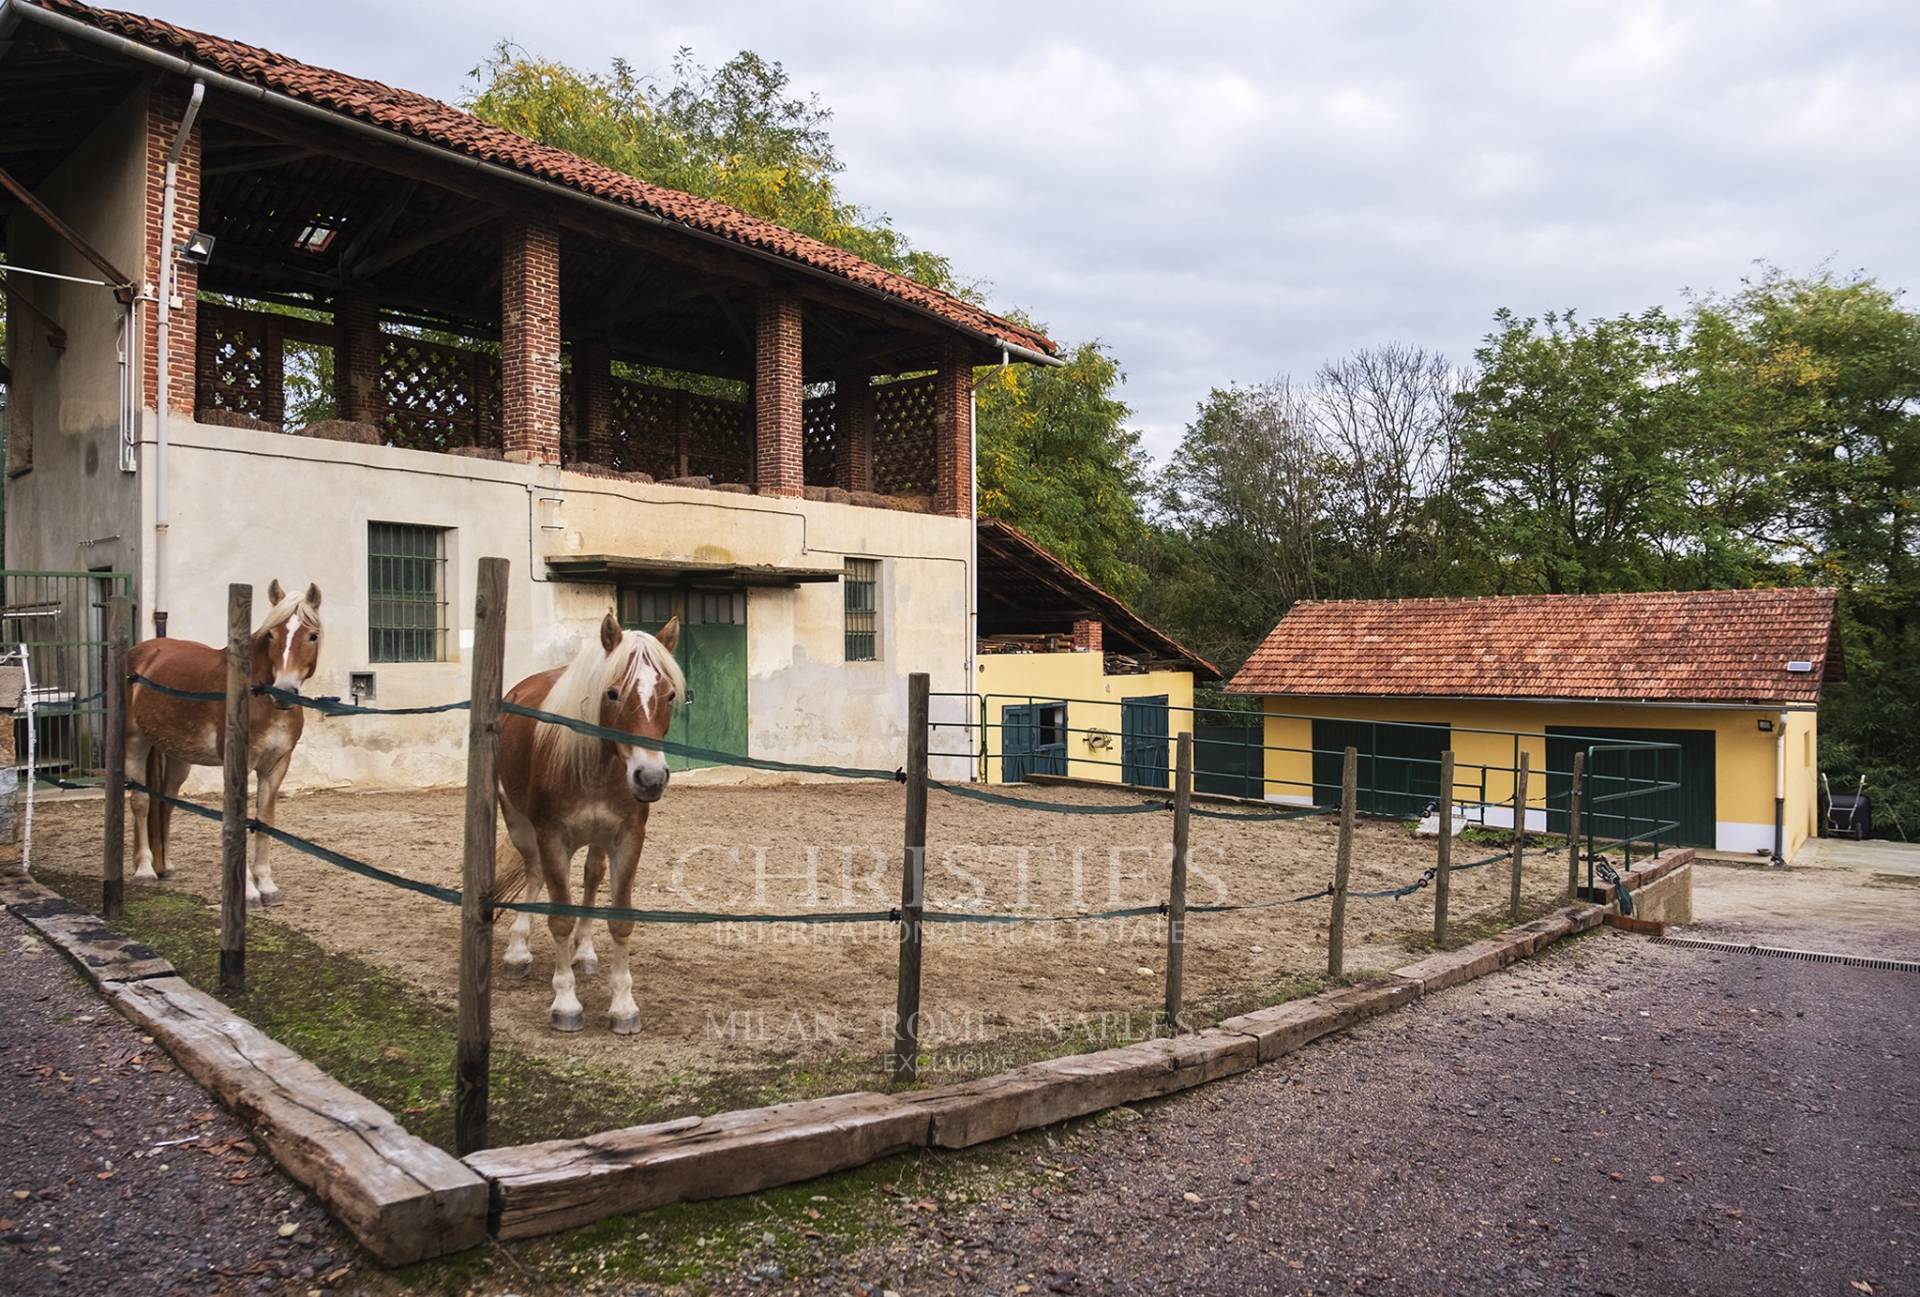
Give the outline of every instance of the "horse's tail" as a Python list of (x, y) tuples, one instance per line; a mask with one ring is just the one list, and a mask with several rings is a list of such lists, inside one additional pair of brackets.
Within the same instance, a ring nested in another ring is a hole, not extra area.
[(497, 903), (519, 900), (527, 891), (530, 878), (530, 866), (524, 857), (512, 844), (510, 840), (503, 838), (496, 854), (497, 863), (491, 900)]

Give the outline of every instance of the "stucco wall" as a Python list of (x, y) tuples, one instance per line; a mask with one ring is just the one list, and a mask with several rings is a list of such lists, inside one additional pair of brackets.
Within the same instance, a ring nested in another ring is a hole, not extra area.
[[(561, 470), (176, 422), (174, 431), (171, 634), (204, 642), (224, 639), (226, 583), (250, 580), (261, 602), (268, 580), (321, 585), (327, 642), (309, 693), (347, 695), (350, 671), (375, 671), (380, 706), (399, 706), (464, 698), (469, 691), (472, 591), (478, 558), (496, 554), (512, 561), (505, 677), (509, 682), (567, 659), (613, 604), (613, 586), (546, 580), (545, 554), (601, 553), (761, 564), (834, 566), (850, 555), (881, 559), (881, 659), (870, 663), (843, 662), (843, 594), (838, 583), (748, 592), (749, 751), (756, 756), (893, 769), (904, 759), (907, 675), (927, 670), (935, 691), (960, 691), (966, 680), (968, 522), (964, 519), (607, 481)], [(448, 528), (450, 661), (408, 664), (368, 661), (366, 544), (370, 520)], [(456, 782), (464, 777), (464, 716), (310, 721), (288, 780), (293, 785), (412, 786)], [(935, 775), (964, 778), (968, 762), (940, 762)], [(724, 768), (680, 775), (701, 781), (740, 777)], [(151, 570), (143, 572), (143, 599), (151, 594)]]
[[(1266, 771), (1268, 799), (1290, 802), (1311, 801), (1311, 717), (1452, 725), (1457, 782), (1477, 789), (1484, 765), (1488, 823), (1510, 826), (1513, 786), (1516, 752), (1527, 752), (1531, 769), (1528, 824), (1545, 829), (1546, 726), (1695, 730), (1711, 731), (1715, 735), (1716, 848), (1740, 853), (1773, 848), (1776, 734), (1758, 729), (1763, 718), (1778, 727), (1783, 714), (1777, 710), (1500, 702), (1292, 698), (1266, 700)], [(1787, 799), (1785, 852), (1789, 859), (1811, 830), (1815, 775), (1808, 757), (1817, 750), (1816, 719), (1810, 712), (1786, 712)]]
[[(24, 310), (11, 310), (8, 333), (14, 376), (10, 437), (18, 444), (32, 436), (32, 471), (12, 477), (17, 461), (8, 462), (6, 560), (11, 567), (65, 570), (132, 569), (138, 552), (137, 478), (119, 470), (119, 332), (126, 313), (110, 289), (19, 275), (10, 278), (7, 289), (28, 299), (67, 331), (65, 352), (47, 346), (45, 325)], [(117, 107), (37, 190), (37, 196), (124, 273), (138, 276), (143, 264), (146, 92), (138, 90)], [(16, 265), (91, 279), (102, 278), (99, 270), (31, 213), (17, 207), (8, 227), (8, 259)]]
[[(1170, 710), (1168, 728), (1171, 737), (1192, 726), (1193, 681), (1189, 671), (1163, 671), (1124, 675), (1105, 675), (1103, 655), (1094, 651), (1038, 654), (988, 654), (978, 658), (977, 689), (986, 701), (988, 761), (986, 778), (995, 784), (1003, 781), (1000, 759), (1004, 708), (1032, 700), (1068, 702), (1067, 773), (1071, 777), (1117, 782), (1121, 779), (1122, 699), (1166, 694)], [(1108, 746), (1094, 747), (1092, 728), (1111, 736)], [(1170, 770), (1175, 762), (1175, 743), (1170, 736), (1167, 762)]]

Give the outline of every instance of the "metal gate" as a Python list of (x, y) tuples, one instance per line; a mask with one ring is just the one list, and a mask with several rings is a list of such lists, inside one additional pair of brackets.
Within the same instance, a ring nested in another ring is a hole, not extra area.
[[(29, 673), (34, 773), (67, 778), (96, 776), (100, 773), (104, 708), (107, 601), (112, 595), (132, 595), (131, 574), (108, 571), (34, 571), (0, 568), (0, 651), (12, 656), (24, 652)], [(16, 749), (24, 766), (29, 748), (25, 731), (29, 713), (25, 706), (16, 715)]]

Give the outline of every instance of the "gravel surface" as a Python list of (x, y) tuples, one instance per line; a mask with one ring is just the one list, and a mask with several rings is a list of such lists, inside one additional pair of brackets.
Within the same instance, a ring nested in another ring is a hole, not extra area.
[(6, 986), (6, 1010), (0, 1014), (0, 1292), (13, 1297), (43, 1294), (127, 1295), (330, 1291), (361, 1271), (358, 1249), (329, 1223), (323, 1211), (258, 1152), (244, 1129), (133, 1026), (104, 1003), (58, 954), (15, 918), (0, 913), (0, 985)]
[(1920, 1048), (1912, 975), (1676, 950), (1610, 932), (1592, 936), (1241, 1077), (1065, 1136), (1051, 1160), (1068, 1171), (1060, 1191), (937, 1214), (809, 1291), (846, 1291), (845, 1274), (898, 1293), (1318, 1293), (1883, 1294), (1920, 1292), (1920, 1093), (1912, 1069)]

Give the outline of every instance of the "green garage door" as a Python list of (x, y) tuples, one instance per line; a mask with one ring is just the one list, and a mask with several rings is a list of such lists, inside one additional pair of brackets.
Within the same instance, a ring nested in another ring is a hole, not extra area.
[(1442, 725), (1416, 727), (1321, 719), (1314, 719), (1312, 727), (1314, 804), (1337, 807), (1340, 801), (1344, 750), (1350, 746), (1357, 749), (1358, 809), (1363, 813), (1406, 819), (1420, 818), (1440, 798), (1440, 756), (1450, 745), (1450, 727)]
[[(1626, 811), (1634, 818), (1633, 833), (1647, 832), (1655, 820), (1679, 822), (1679, 845), (1711, 848), (1716, 845), (1715, 736), (1711, 730), (1653, 729), (1551, 726), (1547, 727), (1548, 832), (1567, 832), (1567, 796), (1574, 753), (1586, 751), (1594, 742), (1678, 744), (1680, 751), (1645, 749), (1635, 751), (1599, 750), (1583, 796), (1615, 793), (1630, 787), (1626, 779), (1680, 782), (1682, 788), (1600, 805), (1601, 811)], [(1621, 820), (1603, 815), (1593, 826), (1596, 837), (1620, 837)]]

